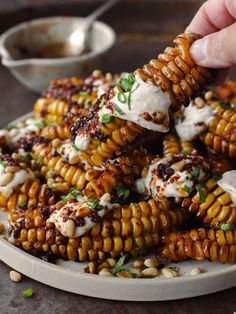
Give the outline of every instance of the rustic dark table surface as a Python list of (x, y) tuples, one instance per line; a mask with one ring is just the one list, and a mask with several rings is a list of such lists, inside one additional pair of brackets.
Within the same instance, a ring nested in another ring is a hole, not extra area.
[[(232, 314), (236, 309), (236, 288), (213, 294), (196, 298), (164, 302), (152, 302), (148, 303), (111, 301), (96, 299), (72, 294), (49, 287), (25, 277), (21, 283), (16, 284), (9, 280), (9, 267), (0, 262), (0, 314), (11, 313), (96, 313), (166, 313), (170, 314), (201, 313), (219, 313)], [(182, 32), (200, 5), (203, 1), (183, 0), (124, 0), (107, 14), (103, 20), (113, 26), (118, 35), (118, 41), (104, 65), (103, 71), (113, 71), (132, 70), (137, 66), (143, 64), (160, 51), (173, 39), (176, 34)], [(56, 0), (0, 0), (0, 33), (6, 29), (22, 21), (41, 16), (64, 15), (78, 15), (85, 16), (102, 1), (96, 0), (80, 0), (76, 1)], [(0, 121), (2, 125), (31, 110), (37, 95), (27, 90), (18, 83), (4, 67), (0, 66)], [(27, 288), (33, 288), (34, 296), (29, 299), (22, 298), (22, 291)]]

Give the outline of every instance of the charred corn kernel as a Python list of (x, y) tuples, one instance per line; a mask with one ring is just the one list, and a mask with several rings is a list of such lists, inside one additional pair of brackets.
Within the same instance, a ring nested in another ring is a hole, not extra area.
[(22, 279), (22, 275), (19, 273), (13, 270), (11, 272), (10, 270), (9, 276), (10, 274), (10, 279), (15, 282), (20, 282)]
[[(156, 246), (159, 242), (159, 233), (162, 233), (166, 229), (183, 226), (187, 220), (187, 212), (180, 210), (171, 211), (159, 209), (157, 202), (151, 200), (147, 202), (141, 202), (135, 205), (139, 208), (140, 214), (137, 215), (137, 210), (133, 210), (134, 205), (119, 207), (108, 213), (106, 217), (99, 222), (90, 230), (86, 234), (76, 238), (67, 238), (61, 236), (55, 228), (54, 223), (48, 223), (47, 220), (50, 214), (50, 208), (29, 209), (24, 211), (17, 209), (12, 211), (9, 215), (9, 232), (15, 240), (15, 244), (27, 251), (34, 253), (37, 246), (37, 255), (40, 251), (51, 252), (56, 255), (73, 260), (83, 261), (87, 260), (94, 261), (99, 260), (103, 261), (108, 257), (114, 258), (127, 253), (133, 256), (137, 256), (144, 248)], [(103, 266), (110, 267), (109, 261), (105, 261)], [(24, 218), (24, 226), (17, 222)], [(74, 233), (74, 224), (71, 236), (73, 237)], [(33, 245), (37, 243), (36, 247)]]
[(168, 267), (164, 267), (162, 270), (162, 275), (166, 278), (170, 279), (171, 278), (177, 277), (178, 275), (177, 271), (172, 268)]
[(195, 275), (197, 275), (203, 273), (203, 270), (201, 268), (197, 267), (196, 267), (192, 269), (190, 273), (190, 274), (194, 276)]
[(153, 267), (149, 267), (141, 271), (141, 277), (146, 278), (152, 278), (156, 277), (159, 273), (157, 268)]
[(159, 264), (158, 260), (156, 259), (145, 259), (144, 264), (146, 267), (157, 267)]

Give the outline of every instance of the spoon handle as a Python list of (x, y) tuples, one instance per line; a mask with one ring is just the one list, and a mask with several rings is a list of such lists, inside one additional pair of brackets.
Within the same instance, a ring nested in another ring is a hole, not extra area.
[(92, 13), (86, 18), (86, 25), (83, 27), (87, 30), (88, 30), (96, 19), (109, 9), (116, 4), (119, 0), (106, 0), (104, 4), (99, 7)]

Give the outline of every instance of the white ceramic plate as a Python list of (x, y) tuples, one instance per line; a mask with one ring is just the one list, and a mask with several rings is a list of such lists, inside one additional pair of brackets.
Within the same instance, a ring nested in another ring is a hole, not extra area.
[[(193, 261), (182, 262), (175, 265), (179, 268), (179, 277), (168, 279), (159, 276), (153, 279), (125, 279), (87, 274), (83, 272), (84, 263), (80, 263), (58, 260), (57, 266), (40, 260), (26, 253), (15, 247), (4, 239), (4, 237), (0, 237), (0, 259), (9, 266), (27, 276), (33, 279), (53, 287), (79, 294), (100, 298), (117, 300), (138, 301), (161, 301), (185, 298), (203, 295), (219, 291), (235, 286), (236, 278), (236, 265), (223, 265), (206, 261), (201, 262)], [(197, 266), (204, 270), (204, 273), (194, 276), (190, 276), (190, 271)], [(6, 222), (7, 218), (7, 214), (0, 210), (0, 220)], [(28, 114), (13, 122), (20, 122), (33, 114)]]

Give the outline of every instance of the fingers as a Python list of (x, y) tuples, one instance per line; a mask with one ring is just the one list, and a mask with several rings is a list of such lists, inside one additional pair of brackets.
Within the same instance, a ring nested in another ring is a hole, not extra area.
[(236, 17), (236, 0), (207, 0), (201, 7), (186, 30), (186, 32), (191, 33), (195, 33), (204, 36), (212, 33), (229, 26), (235, 21)]
[(191, 55), (194, 60), (197, 64), (205, 67), (214, 68), (228, 68), (236, 64), (236, 43), (235, 39), (236, 29), (236, 22), (226, 28), (214, 33), (194, 42), (190, 50)]
[(214, 81), (211, 85), (213, 86), (217, 86), (221, 85), (228, 79), (229, 69), (227, 68), (225, 69), (219, 70), (217, 73), (216, 79)]

